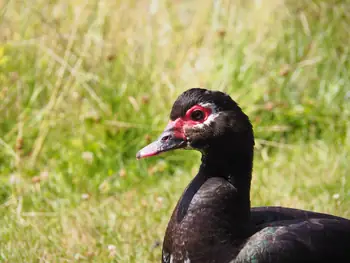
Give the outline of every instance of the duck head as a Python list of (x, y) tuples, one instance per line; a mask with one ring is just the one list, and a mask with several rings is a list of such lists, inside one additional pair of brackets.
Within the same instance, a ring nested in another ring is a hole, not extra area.
[(242, 151), (252, 152), (254, 141), (252, 127), (248, 118), (242, 111), (235, 101), (234, 101), (225, 93), (218, 91), (214, 91), (198, 88), (193, 88), (182, 93), (177, 99), (173, 105), (170, 115), (170, 121), (158, 139), (145, 147), (138, 152), (136, 156), (139, 159), (156, 155), (168, 151), (182, 148), (199, 150), (204, 156), (211, 152), (217, 153), (227, 152), (228, 149), (238, 149)]

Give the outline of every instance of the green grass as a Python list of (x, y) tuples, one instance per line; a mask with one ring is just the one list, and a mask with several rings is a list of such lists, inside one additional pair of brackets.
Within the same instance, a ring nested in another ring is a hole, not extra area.
[(296, 1), (215, 1), (203, 0), (181, 1), (109, 1), (105, 0), (83, 1), (46, 0), (25, 1), (5, 0), (0, 3), (0, 262), (160, 262), (160, 246), (168, 220), (181, 192), (194, 175), (199, 164), (199, 153), (178, 151), (136, 162), (135, 153), (157, 135), (167, 123), (171, 104), (180, 93), (189, 88), (201, 86), (229, 93), (252, 119), (256, 137), (255, 163), (251, 198), (253, 205), (280, 205), (336, 214), (350, 218), (350, 98), (349, 1), (324, 0)]

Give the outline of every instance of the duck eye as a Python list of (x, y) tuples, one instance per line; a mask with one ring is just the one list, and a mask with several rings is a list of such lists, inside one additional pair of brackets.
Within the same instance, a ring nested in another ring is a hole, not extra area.
[(191, 119), (195, 121), (199, 121), (203, 119), (204, 119), (204, 115), (203, 111), (199, 110), (196, 110), (192, 112), (191, 115)]

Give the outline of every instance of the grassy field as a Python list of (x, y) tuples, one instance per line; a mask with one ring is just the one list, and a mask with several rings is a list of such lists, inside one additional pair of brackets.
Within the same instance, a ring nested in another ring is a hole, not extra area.
[(350, 1), (323, 0), (215, 1), (204, 0), (172, 1), (145, 0), (123, 1), (95, 0), (88, 1), (42, 0), (25, 1), (0, 0), (0, 262), (160, 262), (161, 242), (172, 210), (182, 191), (196, 172), (199, 162), (199, 154), (187, 151), (177, 151), (137, 162), (134, 154), (157, 135), (167, 123), (171, 104), (181, 92), (189, 88), (200, 86), (227, 92), (240, 104), (253, 123), (256, 137), (255, 161), (251, 196), (253, 205), (280, 205), (336, 214), (350, 218), (350, 46)]

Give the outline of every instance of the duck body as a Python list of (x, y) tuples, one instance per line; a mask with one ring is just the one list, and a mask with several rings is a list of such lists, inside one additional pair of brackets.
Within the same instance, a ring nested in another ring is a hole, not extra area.
[(350, 262), (350, 224), (349, 220), (331, 215), (302, 210), (280, 207), (255, 207), (250, 210), (250, 220), (241, 222), (233, 216), (238, 211), (231, 207), (222, 207), (222, 202), (235, 201), (237, 190), (220, 177), (212, 177), (205, 182), (194, 196), (185, 215), (179, 218), (182, 202), (189, 202), (183, 199), (187, 192), (187, 188), (174, 211), (165, 234), (163, 249), (162, 263), (197, 263), (201, 262), (205, 263), (228, 262), (234, 263), (247, 262), (265, 263), (290, 262), (334, 262), (339, 261)]
[(258, 263), (293, 262), (321, 262), (339, 260), (350, 260), (350, 221), (340, 217), (309, 211), (280, 207), (258, 207), (252, 208), (248, 219), (237, 215), (240, 211), (234, 205), (228, 206), (222, 205), (239, 201), (239, 195), (236, 188), (226, 180), (221, 177), (212, 177), (202, 180), (195, 177), (183, 194), (174, 211), (167, 228), (163, 245), (162, 263), (179, 263), (186, 262), (197, 263), (254, 262)]
[(239, 263), (243, 262), (258, 263), (319, 262), (339, 260), (350, 263), (350, 220), (331, 215), (283, 207), (250, 207), (250, 188), (253, 160), (254, 137), (252, 127), (248, 118), (231, 98), (224, 93), (199, 89), (192, 89), (185, 92), (175, 101), (170, 116), (171, 120), (162, 135), (154, 142), (142, 149), (138, 154), (138, 158), (153, 156), (162, 152), (180, 148), (195, 149), (202, 153), (202, 162), (198, 173), (184, 191), (173, 212), (164, 237), (162, 253), (162, 263)]

